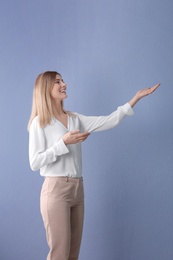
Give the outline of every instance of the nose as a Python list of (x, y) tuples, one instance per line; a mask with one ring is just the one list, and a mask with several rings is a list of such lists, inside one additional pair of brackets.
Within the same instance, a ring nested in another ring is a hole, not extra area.
[(62, 85), (64, 86), (62, 87), (65, 87), (66, 89), (67, 85), (64, 81)]

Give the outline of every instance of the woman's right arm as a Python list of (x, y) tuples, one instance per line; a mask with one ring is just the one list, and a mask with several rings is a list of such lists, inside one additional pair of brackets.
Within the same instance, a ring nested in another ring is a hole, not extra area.
[(38, 120), (38, 118), (35, 118), (32, 123), (30, 127), (29, 136), (29, 158), (30, 166), (33, 171), (37, 171), (38, 170), (42, 167), (49, 164), (54, 162), (57, 160), (57, 156), (60, 156), (69, 152), (69, 151), (62, 138), (58, 141), (52, 146), (47, 149), (46, 148), (46, 141), (44, 131), (39, 125)]

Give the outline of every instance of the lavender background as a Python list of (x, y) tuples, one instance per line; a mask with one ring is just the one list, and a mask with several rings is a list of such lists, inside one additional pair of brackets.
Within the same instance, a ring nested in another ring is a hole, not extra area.
[(1, 80), (0, 95), (0, 116), (1, 120), (0, 133), (1, 137), (0, 148), (1, 173), (0, 190), (0, 260), (45, 260), (48, 251), (43, 224), (39, 210), (39, 198), (41, 186), (43, 181), (38, 172), (31, 172), (28, 161), (28, 134), (26, 129), (31, 109), (33, 86), (37, 75), (46, 70), (56, 70), (60, 72), (68, 85), (68, 98), (65, 102), (66, 109), (88, 115), (105, 115), (110, 113), (119, 106), (129, 101), (138, 89), (148, 87), (161, 81), (161, 86), (154, 95), (144, 99), (134, 107), (135, 116), (126, 118), (118, 128), (104, 132), (92, 134), (88, 140), (83, 144), (83, 174), (85, 182), (85, 193), (86, 203), (84, 232), (80, 256), (80, 260), (173, 260), (173, 187), (173, 123), (172, 119), (173, 73), (173, 15), (173, 2), (169, 0), (130, 0), (38, 0), (34, 1), (10, 0), (0, 0), (0, 76)]

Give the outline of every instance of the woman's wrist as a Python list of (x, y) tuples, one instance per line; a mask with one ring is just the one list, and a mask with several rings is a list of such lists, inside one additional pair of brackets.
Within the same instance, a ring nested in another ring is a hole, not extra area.
[(136, 96), (136, 95), (127, 103), (129, 103), (132, 108), (133, 106), (141, 99)]
[(66, 146), (68, 144), (66, 139), (63, 138), (63, 141)]

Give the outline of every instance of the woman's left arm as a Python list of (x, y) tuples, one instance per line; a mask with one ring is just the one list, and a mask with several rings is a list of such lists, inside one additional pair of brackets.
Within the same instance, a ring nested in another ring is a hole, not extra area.
[(136, 94), (129, 102), (122, 106), (118, 107), (118, 109), (109, 115), (107, 116), (86, 116), (78, 114), (82, 127), (83, 131), (85, 132), (102, 131), (110, 129), (117, 126), (124, 118), (125, 116), (129, 116), (133, 115), (133, 111), (132, 107), (142, 98), (152, 93), (158, 88), (160, 84), (158, 84), (153, 87), (138, 91)]
[(107, 130), (117, 126), (123, 119), (126, 115), (130, 116), (134, 114), (131, 105), (128, 103), (124, 104), (126, 105), (120, 106), (114, 112), (109, 115), (105, 116), (86, 116), (78, 114), (77, 114), (79, 118), (81, 124), (82, 130), (82, 132), (95, 132)]
[(150, 88), (143, 89), (138, 91), (135, 95), (128, 103), (129, 103), (131, 107), (135, 107), (134, 106), (138, 101), (144, 97), (149, 95), (153, 93), (160, 85), (160, 84), (161, 83), (157, 84), (154, 86)]

